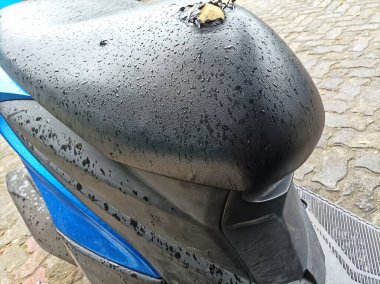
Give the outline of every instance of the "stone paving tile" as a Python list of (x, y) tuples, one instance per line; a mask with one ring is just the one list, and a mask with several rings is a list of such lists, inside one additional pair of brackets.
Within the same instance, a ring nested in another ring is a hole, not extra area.
[[(293, 50), (308, 70), (321, 93), (326, 109), (326, 126), (316, 149), (309, 159), (295, 174), (295, 180), (362, 217), (376, 224), (380, 225), (380, 87), (380, 0), (288, 0), (284, 1), (272, 0), (238, 0), (237, 3), (251, 10), (275, 30)], [(5, 188), (5, 173), (21, 167), (21, 162), (4, 140), (0, 137), (0, 284), (17, 283), (35, 283), (39, 281), (53, 283), (71, 283), (84, 284), (89, 282), (77, 268), (46, 253), (41, 249), (30, 235)]]
[(325, 190), (335, 191), (339, 190), (337, 187), (337, 183), (346, 177), (348, 169), (348, 161), (352, 158), (352, 154), (348, 155), (344, 148), (340, 147), (334, 147), (330, 148), (321, 155), (317, 161), (318, 165), (318, 169), (311, 179), (312, 181), (317, 182), (324, 186)]
[(375, 173), (380, 174), (380, 158), (379, 151), (367, 151), (369, 152), (360, 153), (358, 157), (355, 161), (354, 166), (358, 168), (364, 168), (370, 171)]

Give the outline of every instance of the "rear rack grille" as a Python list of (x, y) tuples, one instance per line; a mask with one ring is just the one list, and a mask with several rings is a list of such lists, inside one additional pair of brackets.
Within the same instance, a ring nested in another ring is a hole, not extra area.
[(380, 284), (380, 228), (373, 225), (319, 196), (307, 189), (300, 186), (296, 185), (296, 189), (301, 198), (307, 203), (307, 209), (315, 217), (311, 219), (316, 230), (323, 238), (329, 246), (351, 278), (359, 283)]

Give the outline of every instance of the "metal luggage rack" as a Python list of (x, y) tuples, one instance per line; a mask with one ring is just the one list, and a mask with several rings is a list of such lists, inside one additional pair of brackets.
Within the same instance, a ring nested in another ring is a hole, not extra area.
[(295, 185), (296, 189), (301, 198), (307, 203), (307, 209), (313, 215), (311, 220), (316, 230), (323, 238), (351, 278), (359, 283), (380, 284), (380, 228), (358, 217), (301, 186)]

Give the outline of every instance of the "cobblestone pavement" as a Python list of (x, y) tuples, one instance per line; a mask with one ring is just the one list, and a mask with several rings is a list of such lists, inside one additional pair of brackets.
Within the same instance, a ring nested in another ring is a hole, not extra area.
[[(373, 223), (380, 225), (380, 62), (380, 1), (376, 0), (359, 1), (331, 0), (302, 1), (298, 0), (238, 0), (238, 4), (245, 6), (270, 25), (290, 46), (308, 70), (321, 93), (326, 112), (326, 126), (322, 137), (316, 149), (309, 159), (295, 174), (296, 182), (311, 189)], [(0, 284), (11, 283), (34, 283), (38, 280), (51, 283), (88, 283), (77, 268), (46, 253), (33, 240), (6, 191), (5, 184), (5, 174), (21, 166), (20, 161), (0, 137)]]

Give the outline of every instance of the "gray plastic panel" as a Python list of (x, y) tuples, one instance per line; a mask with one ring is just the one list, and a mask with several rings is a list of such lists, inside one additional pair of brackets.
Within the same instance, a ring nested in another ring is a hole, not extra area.
[(88, 250), (69, 239), (62, 234), (62, 238), (67, 248), (68, 249), (78, 265), (82, 270), (92, 284), (111, 283), (116, 284), (120, 283), (139, 284), (148, 283), (152, 284), (165, 283), (162, 279), (156, 279), (121, 266), (106, 259)]
[(60, 236), (57, 232), (43, 199), (35, 188), (31, 177), (22, 170), (17, 170), (7, 174), (6, 181), (7, 179), (7, 188), (18, 210), (29, 230), (39, 245), (46, 251), (70, 263), (75, 264), (75, 263), (64, 245)]

